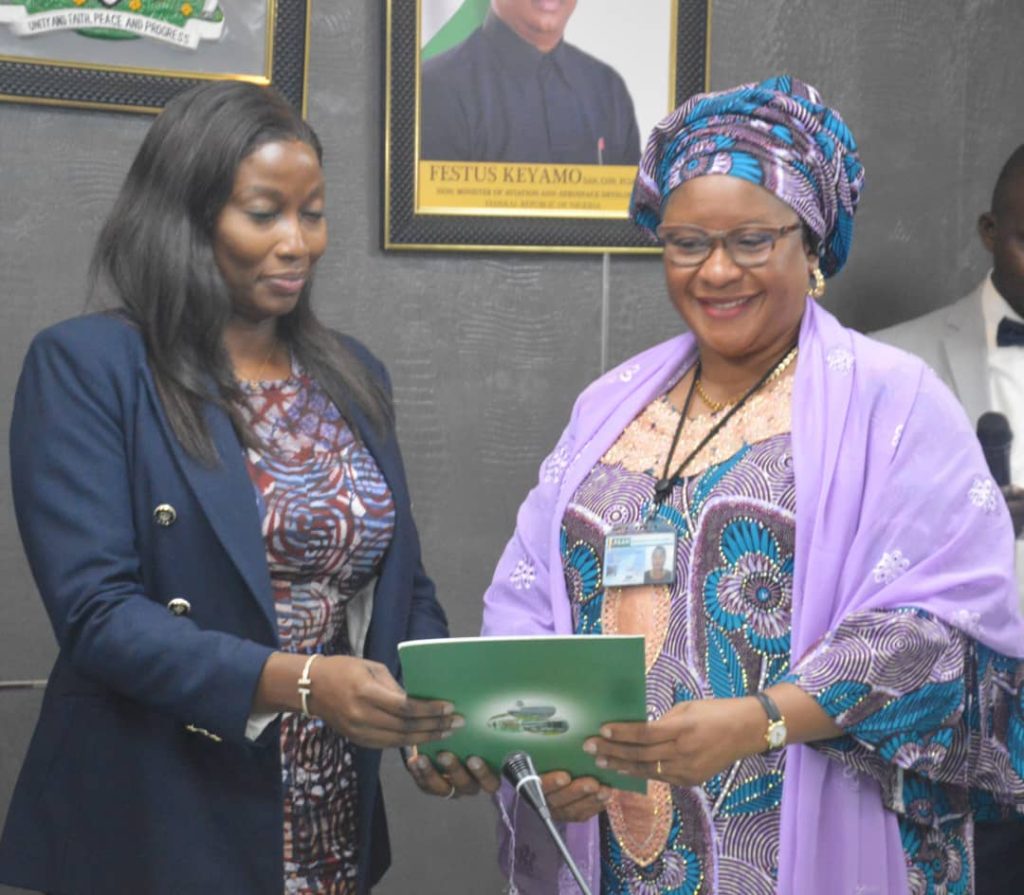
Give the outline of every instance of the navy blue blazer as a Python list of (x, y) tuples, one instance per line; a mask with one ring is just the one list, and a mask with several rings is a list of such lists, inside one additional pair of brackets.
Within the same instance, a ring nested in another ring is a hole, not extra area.
[[(276, 721), (254, 744), (244, 737), (251, 701), (264, 663), (279, 641), (256, 499), (237, 438), (225, 413), (211, 406), (205, 415), (222, 463), (210, 469), (186, 454), (168, 426), (138, 330), (116, 315), (91, 315), (64, 322), (39, 334), (29, 350), (17, 390), (10, 434), (14, 505), (26, 553), (60, 646), (37, 725), (14, 793), (0, 846), (0, 882), (61, 895), (144, 893), (148, 895), (281, 895), (283, 888), (281, 769)], [(381, 438), (355, 409), (349, 419), (378, 464), (394, 496), (397, 515), (393, 541), (382, 562), (364, 654), (398, 672), (397, 642), (447, 635), (446, 620), (422, 564), (401, 457), (393, 433)], [(355, 759), (359, 786), (360, 892), (379, 880), (390, 859), (378, 774), (380, 752), (358, 748)], [(340, 337), (387, 387), (387, 371), (360, 343)], [(176, 616), (167, 605), (180, 597), (192, 606), (188, 615)]]

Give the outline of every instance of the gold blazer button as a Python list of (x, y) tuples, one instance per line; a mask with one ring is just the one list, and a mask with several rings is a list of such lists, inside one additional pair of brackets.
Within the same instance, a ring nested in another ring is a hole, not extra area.
[(186, 724), (185, 728), (188, 732), (204, 736), (205, 737), (216, 743), (221, 743), (223, 738), (205, 729), (192, 724)]
[(171, 613), (176, 616), (183, 616), (188, 615), (191, 611), (191, 605), (189, 601), (183, 598), (177, 597), (172, 599), (166, 604)]
[(164, 503), (157, 506), (153, 512), (153, 518), (156, 523), (163, 527), (167, 527), (171, 525), (176, 521), (177, 515), (175, 508), (172, 505)]

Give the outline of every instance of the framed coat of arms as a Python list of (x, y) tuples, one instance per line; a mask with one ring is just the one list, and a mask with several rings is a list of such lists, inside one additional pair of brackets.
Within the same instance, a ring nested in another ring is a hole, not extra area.
[(172, 96), (201, 80), (234, 79), (274, 85), (301, 111), (305, 107), (309, 10), (311, 0), (0, 0), (0, 100), (156, 113)]

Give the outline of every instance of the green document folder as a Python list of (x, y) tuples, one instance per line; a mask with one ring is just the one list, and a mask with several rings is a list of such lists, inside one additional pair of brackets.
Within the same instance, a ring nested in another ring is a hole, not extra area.
[(584, 740), (597, 734), (605, 722), (646, 721), (644, 642), (641, 636), (592, 636), (459, 638), (403, 642), (398, 646), (404, 685), (412, 697), (449, 700), (467, 724), (449, 738), (419, 746), (419, 751), (432, 757), (449, 750), (464, 761), (475, 754), (499, 772), (507, 754), (521, 750), (529, 753), (539, 773), (562, 769), (574, 777), (592, 776), (611, 786), (636, 792), (646, 792), (646, 780), (595, 767), (594, 758), (581, 750)]

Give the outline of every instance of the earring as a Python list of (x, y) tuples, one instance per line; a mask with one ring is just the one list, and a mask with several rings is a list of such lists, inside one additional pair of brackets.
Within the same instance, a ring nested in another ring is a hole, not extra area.
[(812, 272), (814, 284), (809, 293), (812, 298), (819, 301), (824, 295), (826, 290), (826, 280), (819, 266), (815, 266)]

